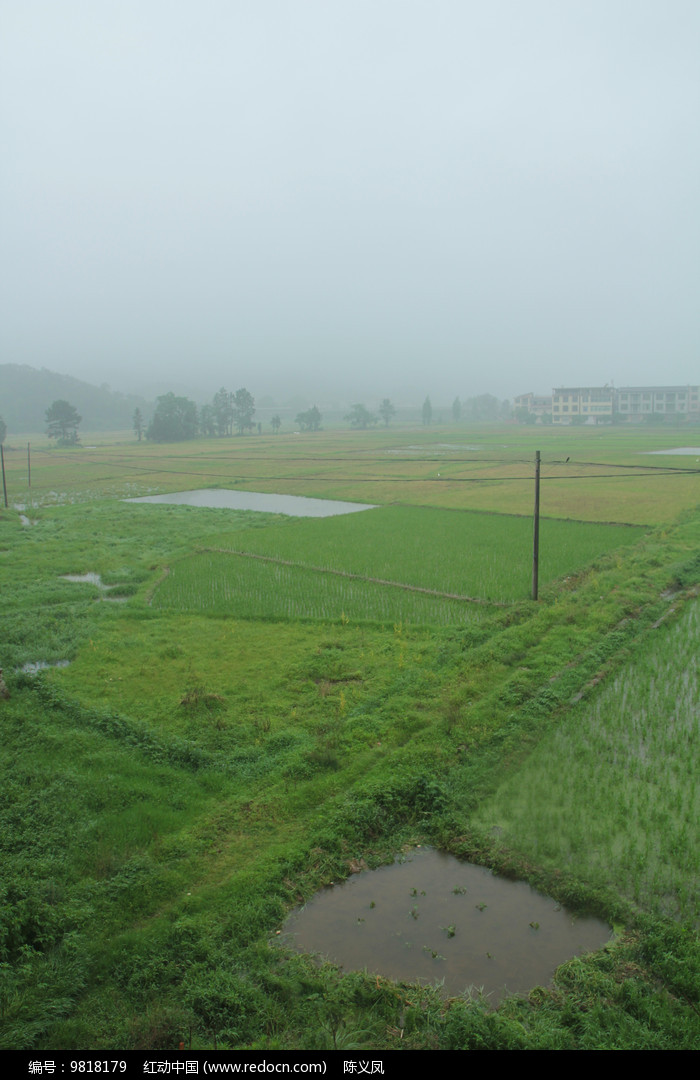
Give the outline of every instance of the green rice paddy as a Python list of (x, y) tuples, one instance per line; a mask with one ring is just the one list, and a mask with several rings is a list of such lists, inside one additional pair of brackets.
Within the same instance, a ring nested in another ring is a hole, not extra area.
[[(157, 608), (225, 613), (247, 617), (355, 619), (460, 625), (480, 618), (479, 610), (469, 599), (503, 602), (527, 598), (531, 587), (532, 522), (519, 517), (393, 506), (347, 516), (289, 521), (240, 536), (222, 537), (218, 543), (232, 554), (221, 551), (195, 555), (173, 566), (168, 577), (158, 588), (154, 602)], [(591, 523), (544, 520), (540, 532), (540, 582), (544, 584), (573, 573), (607, 553), (639, 539), (642, 529)], [(428, 597), (415, 589), (443, 593), (442, 597)]]
[(168, 576), (156, 591), (153, 605), (157, 610), (196, 611), (246, 618), (288, 619), (309, 618), (335, 622), (367, 620), (389, 623), (407, 622), (419, 624), (460, 625), (479, 620), (482, 613), (477, 605), (463, 600), (433, 597), (399, 586), (391, 587), (321, 570), (261, 561), (255, 558), (221, 553), (206, 553), (183, 560), (172, 567)]
[(700, 648), (700, 610), (696, 600), (676, 623), (656, 629), (644, 648), (597, 694), (594, 702), (579, 706), (543, 740), (519, 770), (476, 812), (474, 824), (491, 830), (498, 843), (515, 848), (539, 864), (572, 869), (593, 881), (618, 888), (651, 912), (700, 923), (700, 786), (697, 781), (700, 734), (698, 659)]

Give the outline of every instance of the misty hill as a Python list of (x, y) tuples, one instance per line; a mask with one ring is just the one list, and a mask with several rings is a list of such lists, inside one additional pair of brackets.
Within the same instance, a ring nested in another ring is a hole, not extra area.
[(85, 431), (131, 430), (134, 410), (138, 405), (146, 418), (151, 410), (150, 404), (140, 397), (110, 390), (106, 385), (98, 387), (70, 376), (58, 374), (43, 368), (39, 370), (26, 365), (2, 364), (0, 368), (0, 413), (7, 425), (9, 441), (16, 434), (44, 431), (46, 426), (45, 412), (56, 399), (64, 399), (74, 406), (82, 417), (81, 429)]

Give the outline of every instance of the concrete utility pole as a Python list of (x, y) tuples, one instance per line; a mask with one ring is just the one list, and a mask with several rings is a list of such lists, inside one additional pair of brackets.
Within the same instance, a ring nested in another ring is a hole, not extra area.
[(539, 553), (539, 514), (540, 492), (540, 452), (538, 449), (535, 456), (535, 493), (534, 516), (533, 553), (532, 588), (532, 598), (535, 602), (538, 598), (538, 575)]

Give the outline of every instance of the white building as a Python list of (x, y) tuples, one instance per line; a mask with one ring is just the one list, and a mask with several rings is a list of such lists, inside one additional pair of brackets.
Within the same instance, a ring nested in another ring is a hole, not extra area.
[(685, 386), (660, 386), (622, 387), (616, 390), (616, 411), (620, 417), (630, 421), (641, 420), (653, 413), (697, 420), (700, 416), (699, 386)]
[(526, 408), (529, 413), (533, 413), (537, 416), (547, 415), (551, 415), (552, 409), (552, 395), (537, 395), (531, 392), (529, 393), (520, 395), (514, 398), (514, 406), (516, 409), (521, 408)]
[(581, 417), (587, 421), (596, 422), (600, 419), (611, 421), (614, 413), (615, 397), (615, 389), (609, 386), (601, 387), (554, 388), (552, 394), (552, 419), (554, 424), (568, 424), (575, 418)]

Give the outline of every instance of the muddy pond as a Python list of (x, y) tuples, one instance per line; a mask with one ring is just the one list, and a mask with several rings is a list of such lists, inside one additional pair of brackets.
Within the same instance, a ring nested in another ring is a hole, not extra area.
[(134, 498), (125, 501), (132, 503), (175, 504), (212, 508), (219, 508), (263, 512), (302, 517), (329, 517), (358, 512), (374, 508), (373, 504), (364, 504), (296, 496), (233, 490), (213, 489), (194, 490)]
[(449, 996), (482, 991), (494, 1005), (508, 993), (526, 993), (535, 986), (549, 984), (557, 967), (576, 955), (600, 949), (611, 937), (610, 926), (595, 918), (579, 918), (525, 883), (498, 877), (485, 868), (462, 862), (450, 855), (429, 848), (418, 849), (388, 866), (358, 874), (339, 885), (327, 888), (287, 919), (281, 939), (285, 945), (302, 952), (322, 955), (346, 970), (364, 970), (399, 981), (440, 984)]

